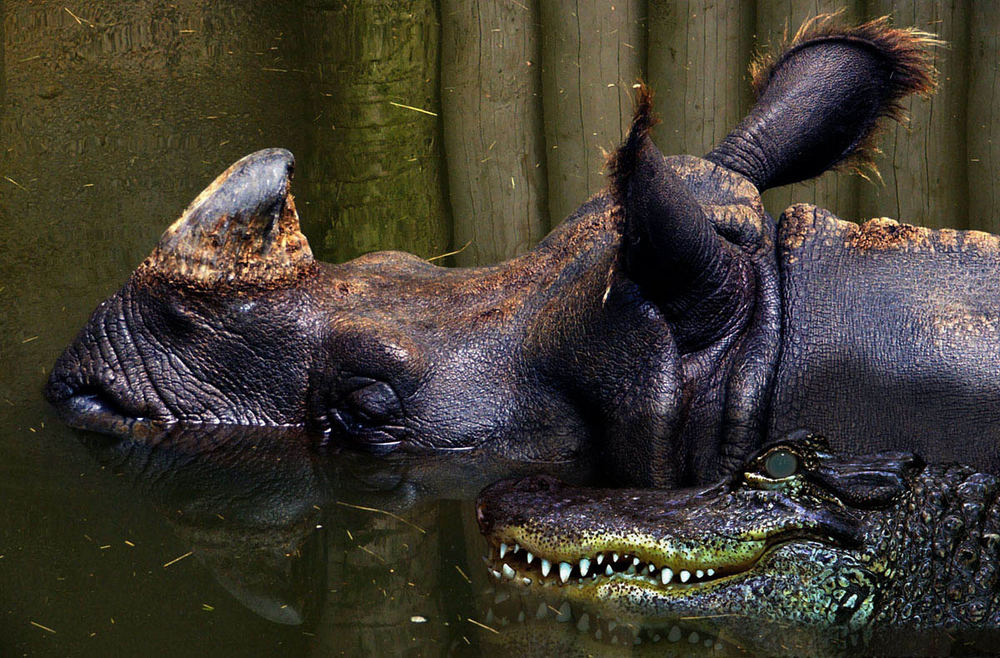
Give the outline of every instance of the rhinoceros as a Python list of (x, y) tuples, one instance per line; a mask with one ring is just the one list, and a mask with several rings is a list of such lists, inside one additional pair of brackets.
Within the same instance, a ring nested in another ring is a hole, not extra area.
[(901, 99), (933, 89), (929, 34), (893, 27), (884, 19), (846, 28), (824, 18), (810, 23), (777, 55), (756, 64), (753, 77), (758, 99), (748, 116), (707, 156), (662, 156), (648, 136), (654, 122), (649, 91), (641, 88), (630, 133), (609, 161), (609, 187), (587, 201), (530, 252), (498, 265), (463, 269), (439, 267), (405, 252), (372, 253), (339, 265), (317, 262), (301, 232), (290, 187), (294, 158), (284, 149), (261, 150), (235, 163), (194, 200), (117, 293), (101, 303), (52, 370), (45, 394), (72, 425), (112, 432), (133, 430), (136, 423), (305, 425), (324, 441), (343, 441), (377, 451), (489, 449), (516, 459), (561, 460), (596, 454), (613, 479), (635, 485), (674, 486), (711, 481), (738, 467), (766, 438), (803, 425), (837, 439), (835, 449), (847, 451), (918, 450), (931, 460), (958, 459), (987, 471), (1000, 467), (1000, 238), (985, 233), (924, 229), (879, 218), (858, 226), (811, 205), (794, 205), (776, 223), (761, 206), (761, 191), (868, 161), (880, 125), (901, 115)]

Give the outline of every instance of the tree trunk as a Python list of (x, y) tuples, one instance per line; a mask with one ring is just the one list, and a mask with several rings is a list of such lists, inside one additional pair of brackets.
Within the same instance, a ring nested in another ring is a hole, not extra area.
[(304, 11), (305, 59), (308, 78), (310, 150), (303, 168), (310, 207), (300, 209), (308, 235), (323, 237), (312, 245), (318, 257), (339, 262), (373, 250), (404, 249), (429, 258), (449, 249), (451, 227), (444, 191), (440, 132), (438, 83), (439, 24), (433, 0), (398, 3), (385, 0), (354, 0), (308, 6)]
[(751, 51), (754, 26), (754, 7), (752, 3), (730, 1), (707, 3), (690, 0), (673, 3), (649, 3), (648, 81), (657, 94), (656, 110), (663, 120), (652, 135), (660, 149), (667, 154), (688, 153), (701, 156), (706, 153), (726, 135), (745, 114), (751, 104), (752, 94), (747, 73), (748, 55)]
[(869, 15), (876, 16), (892, 13), (895, 25), (910, 26), (936, 33), (948, 43), (947, 47), (934, 50), (934, 62), (940, 72), (940, 87), (931, 99), (915, 98), (905, 102), (912, 118), (910, 127), (892, 125), (881, 140), (884, 153), (878, 164), (885, 184), (877, 186), (865, 185), (861, 187), (860, 212), (861, 217), (889, 216), (904, 222), (936, 227), (947, 226), (962, 228), (967, 226), (969, 209), (965, 131), (966, 127), (968, 3), (957, 0), (929, 3), (912, 0), (903, 1), (876, 0), (869, 5)]
[(612, 151), (624, 138), (632, 116), (633, 104), (632, 84), (640, 78), (645, 60), (645, 3), (640, 0), (613, 2), (606, 0), (579, 0), (573, 3), (545, 0), (541, 3), (542, 43), (542, 76), (545, 116), (550, 222), (553, 227), (571, 213), (588, 197), (606, 185), (603, 169), (606, 151)]
[(967, 116), (969, 227), (996, 233), (1000, 231), (1000, 192), (997, 188), (997, 173), (1000, 169), (1000, 135), (998, 131), (997, 119), (1000, 112), (1000, 70), (997, 65), (1000, 54), (1000, 15), (995, 4), (972, 4), (970, 26), (969, 53), (969, 89), (966, 101)]
[(457, 250), (465, 247), (455, 258), (460, 265), (492, 264), (529, 250), (547, 230), (547, 207), (541, 98), (538, 12), (535, 0), (470, 1), (442, 0), (443, 35), (441, 69), (445, 147), (449, 171), (449, 189), (454, 219), (454, 243)]

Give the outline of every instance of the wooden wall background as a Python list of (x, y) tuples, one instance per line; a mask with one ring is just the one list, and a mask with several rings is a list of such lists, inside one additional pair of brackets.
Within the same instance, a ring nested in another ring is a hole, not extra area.
[(602, 153), (620, 142), (632, 113), (631, 84), (641, 77), (653, 86), (662, 120), (654, 136), (663, 152), (704, 154), (743, 116), (752, 101), (746, 70), (753, 53), (818, 13), (841, 10), (849, 22), (891, 14), (897, 23), (935, 32), (949, 43), (934, 54), (942, 79), (936, 97), (911, 102), (912, 128), (895, 127), (884, 137), (883, 185), (840, 174), (768, 193), (765, 204), (776, 215), (793, 200), (818, 203), (849, 219), (889, 216), (913, 223), (1000, 231), (1000, 194), (994, 173), (1000, 162), (1000, 145), (992, 138), (1000, 113), (1000, 4), (985, 0), (404, 0), (90, 0), (77, 5), (59, 0), (8, 0), (2, 3), (0, 158), (3, 174), (19, 182), (44, 181), (50, 196), (17, 197), (21, 189), (0, 187), (0, 205), (15, 219), (51, 208), (57, 188), (79, 208), (81, 184), (117, 185), (95, 201), (82, 230), (105, 234), (103, 203), (112, 198), (127, 207), (132, 229), (113, 245), (126, 272), (141, 259), (175, 212), (228, 163), (260, 146), (287, 145), (298, 157), (296, 189), (305, 229), (318, 256), (337, 261), (382, 248), (406, 249), (427, 258), (467, 247), (446, 263), (490, 263), (524, 252), (603, 184)]
[[(461, 264), (492, 262), (523, 252), (603, 184), (601, 149), (611, 149), (622, 137), (631, 113), (630, 84), (641, 76), (654, 87), (662, 122), (654, 136), (663, 152), (704, 154), (743, 116), (752, 101), (745, 67), (755, 51), (781, 39), (783, 31), (818, 13), (842, 10), (846, 20), (859, 21), (891, 13), (897, 25), (911, 25), (940, 35), (949, 44), (934, 54), (942, 82), (934, 98), (910, 102), (911, 128), (895, 127), (885, 136), (880, 167), (884, 184), (874, 184), (853, 176), (831, 172), (818, 180), (767, 193), (766, 205), (775, 215), (794, 200), (821, 204), (852, 220), (884, 215), (919, 224), (1000, 231), (1000, 199), (994, 174), (1000, 151), (991, 134), (1000, 113), (998, 66), (1000, 13), (992, 2), (885, 0), (780, 0), (693, 0), (672, 2), (631, 0), (440, 0), (398, 4), (361, 0), (328, 11), (349, 14), (396, 11), (426, 25), (420, 34), (439, 42), (426, 44), (425, 71), (413, 77), (416, 86), (397, 88), (383, 98), (387, 107), (423, 126), (419, 138), (439, 140), (441, 154), (413, 160), (413, 169), (440, 171), (426, 180), (443, 183), (442, 213), (425, 221), (424, 229), (436, 239), (417, 246), (425, 257), (470, 243), (455, 259)], [(400, 208), (422, 207), (425, 188), (379, 193)], [(334, 247), (353, 240), (336, 232), (353, 229), (333, 221), (324, 236), (331, 257), (354, 255)], [(386, 59), (411, 56), (410, 48), (377, 47)], [(389, 105), (389, 101), (433, 111), (436, 117)], [(440, 87), (429, 91), (423, 85), (435, 79)], [(384, 37), (395, 40), (404, 36), (387, 30)]]

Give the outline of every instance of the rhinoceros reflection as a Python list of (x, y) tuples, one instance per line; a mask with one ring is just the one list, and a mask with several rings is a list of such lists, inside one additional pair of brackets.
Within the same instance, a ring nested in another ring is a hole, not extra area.
[(179, 430), (152, 437), (148, 442), (89, 438), (84, 442), (98, 461), (123, 475), (140, 494), (149, 499), (222, 586), (246, 607), (268, 620), (284, 624), (306, 624), (319, 613), (325, 591), (326, 549), (322, 525), (323, 475), (300, 436), (287, 434), (273, 444), (264, 434), (225, 431), (194, 432)]
[[(471, 501), (482, 487), (504, 475), (554, 469), (551, 464), (526, 464), (478, 453), (421, 456), (395, 455), (379, 458), (347, 450), (333, 460), (310, 449), (311, 438), (304, 432), (286, 429), (221, 427), (192, 429), (176, 427), (167, 432), (151, 432), (134, 440), (114, 440), (88, 434), (83, 441), (97, 461), (123, 476), (139, 495), (149, 500), (219, 584), (247, 609), (272, 622), (299, 625), (316, 635), (318, 645), (361, 651), (393, 650), (401, 646), (440, 644), (451, 631), (439, 624), (411, 624), (411, 616), (443, 621), (453, 605), (472, 605), (472, 589), (453, 566), (482, 551), (469, 503), (456, 507), (453, 500)], [(587, 478), (592, 465), (573, 463), (555, 470), (578, 482)], [(482, 569), (465, 569), (479, 584)], [(467, 552), (466, 539), (475, 544)]]

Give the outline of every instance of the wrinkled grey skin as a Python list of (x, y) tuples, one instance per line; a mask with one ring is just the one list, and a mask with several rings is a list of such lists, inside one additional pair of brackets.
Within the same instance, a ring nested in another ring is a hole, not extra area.
[(863, 151), (880, 118), (893, 114), (901, 98), (929, 84), (922, 42), (914, 34), (875, 23), (850, 30), (817, 32), (784, 52), (760, 83), (760, 100), (748, 117), (707, 157), (662, 156), (647, 136), (652, 122), (649, 97), (643, 92), (630, 135), (612, 159), (610, 188), (592, 198), (528, 254), (497, 266), (463, 269), (440, 268), (406, 253), (382, 252), (337, 265), (313, 261), (289, 193), (292, 157), (278, 148), (255, 153), (235, 164), (196, 199), (119, 291), (102, 303), (54, 367), (45, 393), (71, 424), (113, 433), (129, 432), (138, 423), (302, 425), (324, 437), (377, 451), (490, 449), (513, 459), (562, 461), (593, 454), (620, 483), (667, 486), (709, 481), (733, 470), (770, 433), (805, 424), (837, 438), (837, 449), (868, 450), (915, 448), (931, 458), (955, 457), (984, 470), (1000, 467), (996, 448), (1000, 431), (1000, 352), (1000, 285), (995, 278), (1000, 245), (995, 237), (872, 223), (862, 229), (807, 206), (794, 206), (775, 224), (760, 205), (761, 190), (811, 176)]

